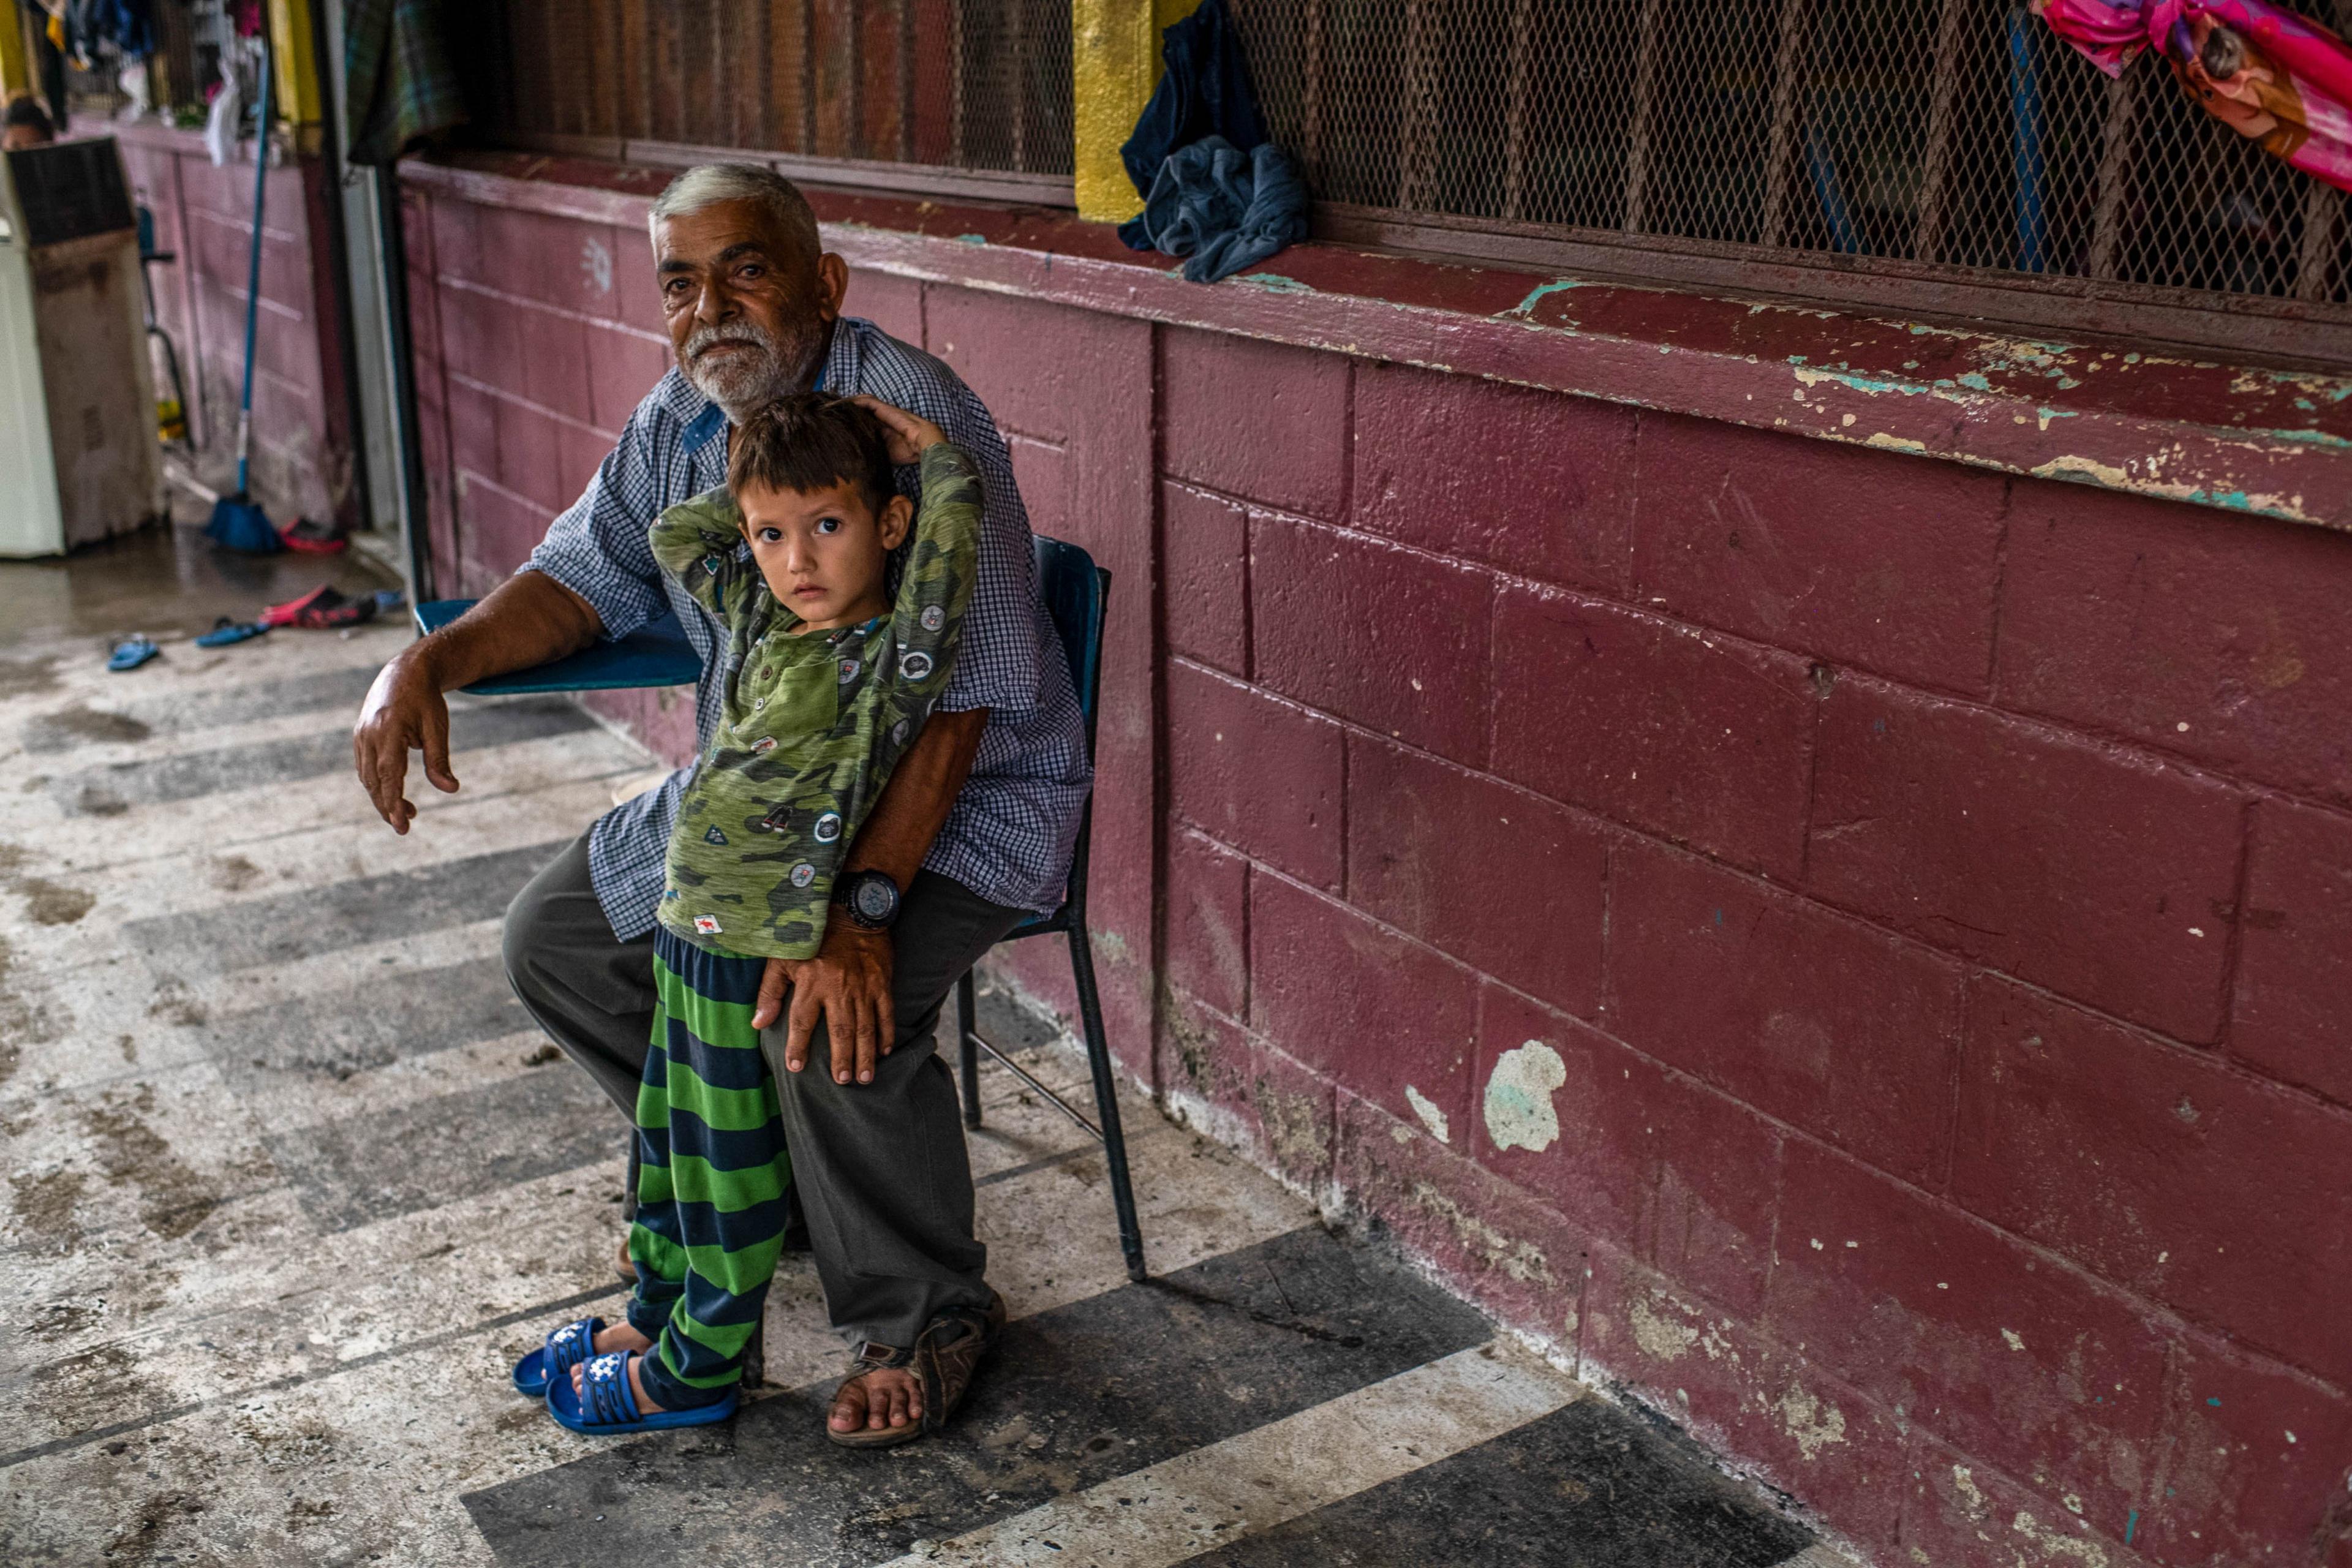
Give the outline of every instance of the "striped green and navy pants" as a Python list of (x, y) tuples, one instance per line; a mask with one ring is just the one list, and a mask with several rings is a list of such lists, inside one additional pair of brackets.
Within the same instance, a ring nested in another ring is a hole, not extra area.
[(782, 1247), (790, 1173), (776, 1088), (751, 1021), (765, 960), (699, 949), (664, 928), (656, 931), (654, 962), (657, 1005), (635, 1112), (640, 1158), (638, 1208), (628, 1247), (639, 1279), (626, 1314), (631, 1324), (656, 1342), (640, 1370), (647, 1391), (657, 1404), (673, 1411), (718, 1402), (739, 1381), (742, 1351), (759, 1321)]

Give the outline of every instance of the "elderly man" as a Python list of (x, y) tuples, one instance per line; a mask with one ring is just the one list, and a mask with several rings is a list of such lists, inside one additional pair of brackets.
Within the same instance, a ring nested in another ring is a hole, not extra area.
[[(955, 1407), (1001, 1314), (973, 1230), (973, 1189), (950, 1077), (930, 1037), (950, 984), (1023, 917), (1058, 902), (1090, 773), (1071, 679), (1034, 582), (1030, 531), (1001, 437), (982, 403), (940, 362), (841, 311), (847, 267), (823, 250), (811, 208), (791, 183), (757, 166), (714, 163), (682, 174), (652, 206), (652, 258), (677, 364), (646, 395), (580, 500), (554, 522), (527, 564), (458, 621), (402, 652), (377, 678), (354, 730), (355, 765), (380, 814), (404, 834), (416, 815), (404, 790), (409, 751), (422, 751), (426, 779), (452, 792), (444, 692), (621, 637), (673, 610), (704, 661), (697, 692), (698, 744), (709, 746), (730, 655), (724, 629), (657, 570), (646, 534), (662, 509), (722, 484), (730, 427), (776, 396), (811, 387), (874, 396), (929, 418), (977, 459), (986, 488), (977, 583), (948, 694), (893, 775), (842, 868), (856, 910), (836, 909), (815, 959), (770, 962), (753, 1016), (775, 1078), (793, 1176), (833, 1325), (857, 1349), (827, 1418), (836, 1442), (933, 1430)], [(520, 893), (506, 917), (505, 956), (513, 988), (545, 1031), (633, 1116), (655, 1005), (651, 933), (683, 773), (603, 817)], [(599, 1337), (595, 1350), (636, 1348), (625, 1324)]]

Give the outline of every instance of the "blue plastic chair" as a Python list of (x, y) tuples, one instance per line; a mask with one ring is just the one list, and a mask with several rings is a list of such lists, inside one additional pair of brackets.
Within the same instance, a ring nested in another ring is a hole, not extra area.
[[(1004, 941), (1058, 933), (1066, 935), (1099, 1126), (977, 1032), (974, 978), (969, 971), (958, 983), (961, 1095), (965, 1125), (975, 1129), (982, 1123), (977, 1077), (980, 1052), (984, 1051), (1104, 1145), (1128, 1276), (1139, 1283), (1147, 1277), (1115, 1086), (1092, 961), (1086, 914), (1092, 805), (1090, 796), (1082, 815), (1063, 902), (1052, 914), (1029, 919), (1009, 932)], [(1110, 576), (1079, 546), (1040, 536), (1033, 542), (1039, 591), (1062, 640), (1082, 710), (1089, 763), (1095, 752), (1103, 628)]]

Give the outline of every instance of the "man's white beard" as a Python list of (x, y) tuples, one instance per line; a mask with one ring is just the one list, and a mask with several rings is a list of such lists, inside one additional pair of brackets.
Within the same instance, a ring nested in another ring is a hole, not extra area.
[[(716, 403), (735, 425), (763, 405), (797, 389), (805, 376), (772, 334), (755, 323), (744, 321), (729, 325), (698, 327), (689, 337), (681, 353), (681, 372), (690, 384)], [(704, 349), (719, 342), (750, 344), (750, 350), (702, 363), (699, 356)]]

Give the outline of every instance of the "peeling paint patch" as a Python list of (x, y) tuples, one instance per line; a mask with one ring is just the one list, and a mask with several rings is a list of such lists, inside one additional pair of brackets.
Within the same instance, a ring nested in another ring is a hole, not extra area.
[(1826, 381), (1868, 395), (1890, 392), (1912, 396), (1926, 392), (1927, 388), (1895, 381), (1874, 378), (1846, 371), (1811, 369), (1792, 362), (1791, 370), (1797, 380), (1807, 387), (1814, 387)]
[(2041, 1524), (2030, 1511), (2019, 1510), (2011, 1527), (2051, 1558), (2071, 1557), (2087, 1568), (2106, 1568), (2109, 1560), (2104, 1548), (2093, 1541), (2067, 1535), (2057, 1529)]
[(1414, 1086), (1407, 1084), (1405, 1093), (1410, 1106), (1430, 1133), (1442, 1144), (1451, 1144), (1448, 1120), (1443, 1110), (1421, 1093)]
[(1653, 1311), (1647, 1301), (1637, 1299), (1630, 1304), (1627, 1314), (1630, 1330), (1637, 1346), (1646, 1354), (1661, 1362), (1673, 1362), (1688, 1353), (1701, 1336), (1697, 1327)]
[(1561, 278), (1538, 285), (1517, 305), (1502, 315), (1524, 318), (1529, 316), (1538, 302), (1549, 294), (1570, 290), (1587, 286), (1581, 279)]
[(1868, 437), (1863, 444), (1868, 447), (1916, 454), (1925, 454), (1927, 449), (1924, 442), (1916, 439), (1898, 437), (1884, 432), (1876, 432)]
[(2023, 1341), (2018, 1333), (2011, 1330), (2005, 1328), (2000, 1331), (2003, 1340), (2012, 1352), (2022, 1352), (2025, 1348)]
[(2158, 464), (2152, 462), (2149, 478), (2135, 478), (2126, 468), (2073, 454), (2058, 457), (2028, 471), (2032, 477), (2094, 484), (2134, 493), (2239, 510), (2306, 521), (2302, 497), (2239, 490), (2213, 491), (2195, 485), (2164, 480), (2153, 476)]
[(1558, 1052), (1539, 1040), (1530, 1039), (1518, 1048), (1502, 1054), (1496, 1060), (1485, 1092), (1483, 1111), (1487, 1131), (1497, 1149), (1521, 1148), (1538, 1152), (1559, 1139), (1559, 1124), (1549, 1096), (1566, 1083), (1566, 1067)]
[(1302, 281), (1282, 275), (1268, 273), (1249, 273), (1235, 277), (1230, 281), (1272, 293), (1290, 295), (1307, 295), (1317, 292), (1313, 287)]
[(1519, 1283), (1556, 1284), (1555, 1279), (1543, 1254), (1530, 1243), (1512, 1238), (1471, 1214), (1428, 1182), (1415, 1182), (1412, 1199), (1419, 1206), (1446, 1222), (1467, 1248), (1479, 1256), (1487, 1264)]
[(1781, 1397), (1776, 1409), (1785, 1431), (1798, 1446), (1802, 1458), (1810, 1463), (1823, 1447), (1846, 1442), (1846, 1422), (1842, 1411), (1799, 1386), (1791, 1386)]

